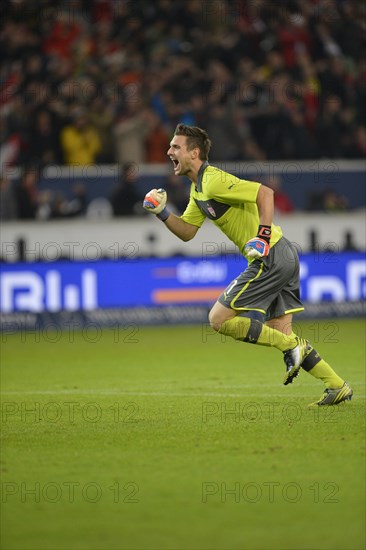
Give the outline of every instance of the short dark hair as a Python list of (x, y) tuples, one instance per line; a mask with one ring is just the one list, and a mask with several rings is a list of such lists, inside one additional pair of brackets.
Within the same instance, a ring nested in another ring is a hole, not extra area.
[(206, 131), (198, 127), (194, 126), (189, 126), (179, 122), (175, 130), (174, 135), (179, 136), (184, 136), (188, 139), (186, 141), (188, 150), (191, 150), (195, 148), (199, 148), (200, 152), (199, 157), (202, 160), (208, 160), (208, 156), (211, 146), (211, 142)]

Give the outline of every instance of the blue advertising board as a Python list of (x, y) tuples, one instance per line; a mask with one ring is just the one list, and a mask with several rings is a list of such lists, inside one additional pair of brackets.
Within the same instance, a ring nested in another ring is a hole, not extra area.
[[(16, 312), (52, 313), (62, 311), (93, 311), (99, 309), (172, 306), (211, 305), (222, 291), (246, 266), (246, 260), (239, 255), (204, 259), (176, 257), (167, 259), (106, 260), (94, 262), (65, 262), (2, 264), (0, 276), (0, 310), (4, 315)], [(324, 302), (332, 303), (359, 302), (366, 298), (366, 256), (360, 252), (301, 254), (301, 296), (303, 301), (314, 304)]]

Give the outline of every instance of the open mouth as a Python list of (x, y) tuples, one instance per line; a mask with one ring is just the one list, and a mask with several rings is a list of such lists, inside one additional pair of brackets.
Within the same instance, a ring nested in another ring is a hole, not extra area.
[(180, 165), (178, 160), (174, 159), (172, 159), (174, 170), (175, 171), (177, 171), (179, 169)]

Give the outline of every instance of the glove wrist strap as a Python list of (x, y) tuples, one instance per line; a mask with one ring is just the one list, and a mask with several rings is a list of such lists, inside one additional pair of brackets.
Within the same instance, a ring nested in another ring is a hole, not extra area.
[(165, 222), (169, 216), (170, 215), (170, 211), (165, 207), (159, 214), (156, 214), (156, 217), (162, 221)]
[(271, 226), (265, 225), (259, 225), (257, 236), (265, 241), (269, 244), (270, 243), (271, 233)]

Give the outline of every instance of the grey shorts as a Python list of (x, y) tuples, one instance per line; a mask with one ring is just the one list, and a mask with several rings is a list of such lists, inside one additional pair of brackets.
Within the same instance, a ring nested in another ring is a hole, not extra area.
[(217, 300), (226, 307), (239, 312), (254, 311), (262, 313), (266, 321), (290, 313), (296, 313), (304, 310), (300, 297), (299, 259), (296, 248), (283, 236), (270, 250), (269, 255), (254, 261), (234, 280), (228, 286)]

